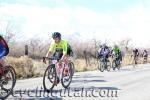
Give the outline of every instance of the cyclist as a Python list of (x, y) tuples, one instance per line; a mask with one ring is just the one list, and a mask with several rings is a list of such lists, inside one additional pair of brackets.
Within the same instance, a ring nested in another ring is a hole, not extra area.
[[(59, 65), (61, 66), (61, 62), (63, 61), (67, 61), (67, 55), (69, 55), (73, 54), (71, 47), (66, 40), (62, 40), (61, 38), (61, 34), (58, 32), (54, 32), (52, 35), (52, 37), (54, 41), (51, 42), (48, 53), (47, 52), (46, 57), (50, 58), (52, 55), (52, 57), (57, 56), (57, 57), (59, 61)], [(64, 73), (65, 74), (67, 74), (68, 70), (69, 69), (65, 68)], [(57, 83), (55, 84), (59, 83), (59, 79), (57, 76)], [(44, 60), (44, 63), (46, 63), (46, 60)]]
[(4, 66), (5, 62), (3, 59), (3, 57), (7, 55), (9, 52), (9, 48), (6, 42), (2, 36), (0, 34), (0, 76), (2, 73), (1, 67)]
[(110, 54), (110, 50), (108, 46), (106, 44), (102, 44), (104, 45), (101, 45), (99, 50), (98, 51), (98, 58), (106, 57), (107, 61), (110, 55), (108, 54)]
[(132, 53), (134, 53), (132, 55), (134, 59), (135, 63), (136, 65), (137, 63), (137, 62), (139, 55), (139, 50), (136, 48), (135, 48)]
[(120, 48), (116, 45), (115, 44), (112, 50), (112, 54), (117, 55), (119, 57), (117, 59), (121, 61), (122, 61), (122, 54)]
[(142, 57), (143, 55), (144, 61), (148, 62), (147, 61), (148, 55), (148, 51), (145, 49), (143, 52)]

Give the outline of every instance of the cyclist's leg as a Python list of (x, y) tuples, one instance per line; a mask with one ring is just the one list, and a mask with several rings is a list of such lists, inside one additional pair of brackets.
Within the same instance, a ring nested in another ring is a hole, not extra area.
[(5, 64), (6, 64), (4, 59), (2, 58), (0, 58), (0, 67), (5, 66)]
[(144, 59), (144, 63), (147, 63), (147, 56), (145, 56)]
[[(0, 63), (3, 67), (5, 65), (5, 61), (2, 59), (4, 58), (0, 59)], [(0, 65), (0, 67), (1, 67), (1, 66)]]
[(133, 59), (133, 65), (135, 65), (136, 61), (136, 56), (134, 54)]
[[(61, 77), (60, 73), (61, 74), (60, 70), (62, 66), (62, 65), (58, 63), (56, 66), (57, 79), (55, 83), (56, 86), (60, 81), (60, 75)], [(63, 54), (62, 53), (58, 53), (57, 57), (59, 57), (56, 59), (60, 60)]]
[(106, 55), (105, 66), (107, 68), (108, 68), (109, 58), (108, 60), (109, 56), (110, 55)]
[(145, 62), (145, 55), (143, 58), (143, 65)]
[(146, 63), (146, 57), (144, 57), (144, 63)]
[(122, 55), (123, 54), (119, 53), (119, 58), (121, 64), (122, 61)]
[(2, 70), (3, 63), (3, 59), (0, 59), (0, 80), (3, 73), (3, 68)]

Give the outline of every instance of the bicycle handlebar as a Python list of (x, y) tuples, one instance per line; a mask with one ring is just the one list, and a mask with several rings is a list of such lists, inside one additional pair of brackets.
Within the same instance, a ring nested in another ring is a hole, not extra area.
[(43, 61), (47, 59), (52, 60), (60, 60), (53, 57), (49, 57), (51, 58), (47, 57), (43, 57)]

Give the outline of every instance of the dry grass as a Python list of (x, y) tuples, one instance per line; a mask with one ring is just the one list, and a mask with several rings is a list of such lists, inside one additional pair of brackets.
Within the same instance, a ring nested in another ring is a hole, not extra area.
[(87, 62), (83, 59), (76, 59), (74, 60), (75, 70), (76, 72), (89, 71), (96, 70), (98, 68), (98, 64), (95, 62), (94, 64), (94, 61), (91, 61), (91, 63), (87, 68), (86, 63)]
[(17, 78), (25, 78), (36, 77), (41, 75), (40, 72), (37, 71), (37, 67), (35, 67), (34, 60), (33, 60), (30, 58), (26, 56), (22, 56), (18, 58), (12, 57), (7, 57), (6, 60), (7, 64), (9, 64), (13, 66), (16, 72), (17, 76)]
[(122, 66), (127, 66), (132, 64), (133, 60), (133, 58), (129, 55), (125, 55), (125, 57), (124, 57), (122, 62)]
[[(86, 61), (83, 59), (76, 59), (74, 62), (75, 66), (75, 70), (78, 71), (88, 71), (97, 70), (98, 68), (98, 63), (94, 64), (93, 62), (90, 66), (87, 67), (86, 65)], [(125, 57), (123, 59), (122, 66), (125, 67), (125, 66), (132, 65), (133, 59), (130, 55), (125, 55)], [(143, 63), (143, 58), (140, 57), (138, 63), (141, 64)], [(150, 55), (148, 58), (148, 63), (150, 63)], [(111, 57), (110, 60), (111, 61), (112, 61)]]
[[(35, 60), (34, 60), (26, 56), (22, 56), (18, 58), (12, 57), (6, 57), (6, 62), (14, 67), (17, 74), (17, 78), (25, 78), (36, 77), (43, 76), (44, 74), (45, 69), (47, 68), (48, 64), (44, 64), (42, 61), (38, 60), (39, 61)], [(90, 65), (88, 66), (86, 66), (86, 62), (85, 59), (76, 59), (74, 60), (75, 70), (76, 72), (89, 71), (97, 70), (98, 68), (98, 63), (95, 59), (95, 62), (94, 59), (90, 59)], [(123, 66), (131, 65), (132, 64), (132, 60), (131, 56), (127, 55), (126, 55), (123, 60), (122, 65)], [(139, 61), (139, 63), (142, 63), (143, 62), (143, 58), (140, 58)], [(148, 61), (150, 64), (150, 57), (148, 57)], [(111, 62), (111, 59), (110, 60)]]

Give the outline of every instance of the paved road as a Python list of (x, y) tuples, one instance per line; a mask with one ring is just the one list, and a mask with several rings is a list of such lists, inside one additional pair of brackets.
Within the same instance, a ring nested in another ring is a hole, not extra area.
[[(56, 100), (54, 99), (61, 100), (73, 100), (71, 99), (80, 100), (150, 100), (150, 65), (148, 64), (146, 65), (139, 65), (135, 68), (132, 67), (134, 66), (128, 66), (123, 68), (119, 71), (115, 70), (117, 71), (103, 72), (103, 73), (97, 70), (98, 71), (79, 72), (74, 75), (72, 82), (70, 86), (70, 89), (66, 90), (65, 91), (61, 84), (54, 88), (55, 92), (51, 94), (49, 94), (42, 92), (43, 88), (42, 87), (42, 76), (41, 78), (37, 78), (22, 80), (18, 80), (16, 85), (15, 87), (14, 96), (9, 96), (8, 100)], [(20, 90), (22, 91), (20, 94)]]

